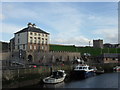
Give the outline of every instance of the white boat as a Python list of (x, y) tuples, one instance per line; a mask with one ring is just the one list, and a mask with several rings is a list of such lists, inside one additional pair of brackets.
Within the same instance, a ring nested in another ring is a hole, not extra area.
[(58, 70), (53, 72), (52, 71), (52, 75), (43, 79), (44, 84), (45, 83), (49, 83), (53, 84), (62, 82), (62, 80), (63, 82), (66, 76), (65, 71), (63, 70)]
[(55, 84), (43, 84), (43, 88), (64, 88), (65, 83), (63, 82), (65, 81)]
[(113, 71), (118, 72), (120, 72), (120, 66), (117, 66), (113, 68)]
[(77, 64), (79, 65), (74, 66), (73, 71), (72, 73), (73, 77), (78, 78), (86, 78), (92, 76), (96, 75), (95, 74), (95, 70), (88, 65), (81, 64)]

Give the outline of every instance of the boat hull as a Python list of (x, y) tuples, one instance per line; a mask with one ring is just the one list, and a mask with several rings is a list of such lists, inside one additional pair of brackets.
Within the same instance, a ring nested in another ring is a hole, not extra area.
[(82, 79), (94, 76), (95, 74), (95, 72), (91, 71), (72, 71), (72, 77), (76, 79)]
[(48, 77), (44, 79), (43, 80), (44, 83), (53, 84), (59, 83), (64, 81), (65, 77), (62, 77), (57, 79), (49, 77)]

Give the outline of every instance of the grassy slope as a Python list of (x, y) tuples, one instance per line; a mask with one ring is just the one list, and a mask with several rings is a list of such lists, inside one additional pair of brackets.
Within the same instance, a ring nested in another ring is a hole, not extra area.
[(101, 55), (99, 54), (106, 53), (120, 53), (120, 48), (115, 49), (117, 48), (106, 48), (102, 49), (98, 48), (84, 47), (78, 47), (72, 46), (58, 45), (50, 45), (50, 50), (53, 51), (63, 51), (76, 52), (81, 52), (81, 54), (85, 53), (89, 53), (94, 56)]

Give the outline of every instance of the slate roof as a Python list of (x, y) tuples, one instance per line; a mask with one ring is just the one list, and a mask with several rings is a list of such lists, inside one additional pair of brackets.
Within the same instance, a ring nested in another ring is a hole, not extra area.
[(26, 28), (25, 28), (15, 33), (16, 34), (24, 32), (35, 32), (47, 34), (50, 34), (44, 31), (39, 28), (33, 27), (28, 27)]

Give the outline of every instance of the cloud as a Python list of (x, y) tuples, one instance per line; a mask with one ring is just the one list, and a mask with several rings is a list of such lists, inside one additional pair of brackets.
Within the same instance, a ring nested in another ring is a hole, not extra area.
[[(113, 17), (100, 16), (100, 15), (93, 13), (88, 13), (87, 9), (85, 12), (87, 13), (85, 13), (83, 12), (85, 8), (84, 9), (80, 7), (79, 8), (71, 5), (69, 2), (69, 4), (63, 3), (10, 3), (7, 3), (3, 4), (3, 16), (5, 17), (4, 20), (6, 20), (3, 24), (3, 28), (2, 32), (8, 33), (12, 34), (19, 30), (23, 27), (23, 23), (27, 22), (32, 21), (32, 23), (37, 23), (36, 25), (41, 28), (41, 26), (47, 31), (49, 31), (51, 36), (51, 43), (64, 44), (88, 45), (90, 40), (95, 37), (92, 35), (95, 34), (104, 38), (109, 41), (114, 42), (115, 40), (116, 32), (114, 35), (114, 30), (112, 29), (107, 28), (110, 27), (116, 27), (116, 19)], [(88, 34), (91, 34), (92, 38), (90, 38)], [(94, 31), (90, 28), (94, 28)], [(86, 31), (83, 30), (87, 29), (86, 30)], [(112, 36), (107, 36), (110, 35)], [(32, 4), (32, 8), (31, 6)], [(24, 26), (26, 26), (25, 24)]]
[(55, 44), (53, 43), (58, 44), (71, 45), (75, 45), (79, 46), (84, 45), (88, 45), (90, 40), (88, 38), (81, 36), (75, 36), (77, 37), (72, 37), (67, 39), (63, 38), (56, 38), (52, 39), (51, 43), (52, 43)]
[(99, 35), (101, 35), (106, 43), (118, 43), (118, 29), (116, 28), (110, 28), (106, 29), (99, 29), (94, 31), (94, 34)]
[(0, 33), (7, 33), (12, 34), (22, 29), (21, 26), (16, 25), (12, 24), (2, 23), (2, 31), (1, 29)]

